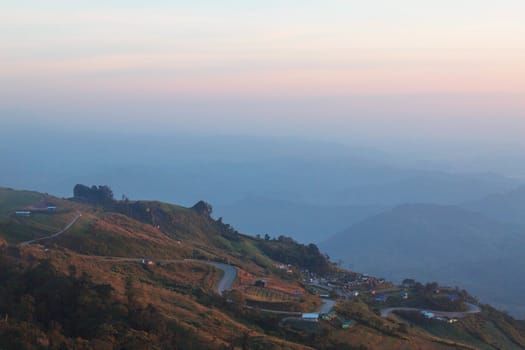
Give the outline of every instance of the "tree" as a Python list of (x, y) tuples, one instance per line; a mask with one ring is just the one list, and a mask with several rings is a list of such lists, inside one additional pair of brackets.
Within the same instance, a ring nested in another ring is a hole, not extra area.
[(198, 213), (202, 215), (209, 216), (211, 216), (213, 210), (212, 205), (202, 200), (198, 202), (191, 208), (194, 210)]
[(403, 285), (408, 286), (412, 286), (416, 284), (416, 281), (413, 279), (407, 278), (402, 281), (402, 283)]
[(35, 300), (33, 296), (31, 295), (26, 294), (22, 296), (21, 295), (17, 310), (18, 317), (22, 320), (29, 322), (33, 321), (33, 318), (35, 310)]
[(75, 277), (77, 272), (76, 266), (74, 265), (69, 265), (68, 268), (68, 272), (70, 277)]
[(110, 187), (106, 185), (98, 186), (94, 185), (90, 187), (80, 184), (75, 185), (73, 190), (74, 198), (78, 200), (94, 204), (103, 205), (111, 205), (114, 201), (113, 192)]

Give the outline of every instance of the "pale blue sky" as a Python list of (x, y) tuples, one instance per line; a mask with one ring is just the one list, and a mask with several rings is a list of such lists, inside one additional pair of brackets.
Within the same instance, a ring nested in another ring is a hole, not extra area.
[(14, 114), (21, 123), (38, 120), (59, 125), (76, 125), (103, 122), (120, 127), (124, 124), (140, 129), (171, 128), (219, 132), (290, 134), (342, 140), (348, 135), (387, 147), (405, 141), (408, 148), (425, 140), (435, 140), (434, 147), (459, 140), (470, 140), (486, 144), (525, 145), (522, 135), (525, 131), (525, 2), (516, 0), (490, 1), (415, 1), (411, 0), (335, 1), (4, 1), (0, 5), (0, 118), (8, 120)]

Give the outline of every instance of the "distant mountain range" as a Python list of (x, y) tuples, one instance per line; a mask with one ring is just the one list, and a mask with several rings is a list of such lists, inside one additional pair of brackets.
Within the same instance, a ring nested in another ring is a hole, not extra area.
[[(289, 235), (302, 242), (320, 242), (358, 222), (400, 204), (420, 202), (442, 204), (458, 204), (469, 198), (482, 197), (489, 189), (495, 192), (507, 190), (514, 181), (492, 174), (463, 175), (434, 172), (423, 172), (414, 177), (407, 177), (388, 183), (363, 185), (345, 189), (324, 198), (333, 200), (334, 205), (320, 203), (316, 204), (252, 195), (231, 203), (214, 205), (216, 216), (224, 218), (226, 222), (234, 222), (238, 230), (254, 233), (276, 235)], [(465, 207), (477, 211), (480, 207), (490, 217), (497, 219), (505, 219), (506, 213), (510, 222), (525, 223), (519, 203), (525, 203), (519, 195), (524, 196), (525, 190), (510, 192), (499, 200), (512, 202), (504, 205), (492, 205), (492, 196), (478, 201), (468, 201)], [(510, 201), (518, 196), (514, 202)]]
[(335, 232), (340, 231), (354, 223), (383, 211), (386, 207), (372, 205), (368, 206), (349, 205), (331, 206), (319, 206), (282, 200), (271, 199), (260, 197), (247, 197), (230, 205), (222, 205), (214, 206), (215, 216), (224, 218), (225, 222), (232, 222), (239, 231), (263, 235), (268, 233), (272, 236), (279, 235), (293, 236), (297, 240), (305, 243), (322, 241)]
[[(399, 206), (355, 224), (319, 245), (332, 257), (340, 259), (348, 266), (352, 268), (398, 281), (409, 277), (424, 281), (432, 281), (465, 287), (484, 302), (488, 302), (507, 310), (514, 315), (522, 317), (525, 313), (525, 304), (522, 299), (525, 292), (525, 255), (522, 250), (525, 245), (525, 227), (515, 224), (502, 222), (491, 219), (480, 213), (473, 212), (454, 206), (445, 206), (426, 204), (413, 204)], [(498, 196), (502, 200), (508, 196)], [(479, 203), (488, 203), (488, 199)]]
[(480, 200), (464, 204), (462, 206), (469, 209), (482, 213), (488, 217), (503, 221), (525, 225), (525, 185), (514, 190), (504, 193), (490, 195)]
[(516, 180), (490, 173), (455, 173), (426, 168), (420, 169), (403, 166), (393, 158), (373, 150), (347, 147), (341, 144), (285, 138), (234, 136), (215, 137), (170, 135), (166, 136), (129, 138), (129, 135), (101, 134), (77, 132), (67, 133), (55, 131), (44, 140), (40, 130), (33, 132), (27, 131), (25, 142), (21, 143), (10, 133), (2, 132), (0, 139), (0, 163), (2, 167), (0, 184), (17, 188), (27, 188), (66, 195), (77, 182), (109, 184), (118, 196), (124, 194), (132, 198), (153, 198), (190, 205), (202, 199), (216, 205), (228, 206), (250, 196), (292, 202), (303, 205), (325, 206), (368, 205), (387, 207), (413, 202), (452, 204), (475, 201), (487, 195), (511, 190), (522, 183)]
[(433, 171), (419, 171), (387, 182), (349, 187), (338, 194), (338, 200), (347, 203), (363, 205), (379, 204), (390, 206), (411, 203), (455, 204), (478, 200), (490, 194), (511, 190), (519, 183), (514, 180), (490, 173), (468, 174), (452, 173)]
[(40, 138), (41, 131), (27, 132), (25, 143), (17, 142), (13, 134), (3, 131), (0, 140), (1, 184), (17, 188), (27, 188), (66, 196), (77, 182), (109, 184), (119, 199), (123, 194), (131, 198), (152, 198), (189, 205), (201, 200), (211, 203), (215, 210), (214, 215), (234, 224), (241, 231), (272, 235), (289, 235), (303, 242), (319, 242), (363, 219), (395, 206), (407, 203), (432, 203), (444, 205), (455, 205), (461, 203), (474, 203), (487, 195), (509, 191), (521, 184), (518, 180), (491, 173), (459, 173), (411, 168), (401, 164), (387, 154), (368, 149), (354, 148), (335, 143), (273, 137), (223, 136), (217, 137), (166, 135), (130, 138), (126, 135), (53, 131), (47, 139)]

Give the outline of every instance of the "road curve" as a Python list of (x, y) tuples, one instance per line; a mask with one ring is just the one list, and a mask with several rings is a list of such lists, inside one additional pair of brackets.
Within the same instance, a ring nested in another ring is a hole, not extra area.
[(463, 312), (456, 312), (442, 311), (432, 310), (421, 308), (400, 307), (396, 307), (388, 308), (381, 310), (381, 317), (386, 317), (393, 312), (398, 311), (413, 311), (417, 312), (426, 311), (433, 313), (438, 317), (457, 318), (463, 318), (469, 315), (474, 314), (482, 312), (481, 311), (480, 307), (474, 304), (470, 303), (464, 303), (468, 306), (468, 310)]
[(321, 306), (316, 312), (320, 314), (327, 313), (329, 313), (334, 307), (336, 303), (336, 301), (332, 299), (328, 299), (324, 298), (322, 299), (323, 303)]
[(226, 264), (222, 263), (214, 262), (200, 261), (209, 264), (223, 271), (224, 274), (217, 284), (216, 290), (221, 296), (226, 291), (231, 289), (234, 282), (237, 276), (237, 269), (231, 265)]
[(19, 243), (20, 246), (24, 246), (28, 245), (42, 241), (55, 238), (59, 236), (65, 232), (75, 224), (82, 215), (81, 211), (77, 211), (77, 213), (73, 220), (66, 225), (62, 230), (54, 234), (36, 239), (31, 240)]
[[(162, 264), (167, 264), (187, 262), (194, 262), (207, 264), (213, 266), (218, 269), (222, 270), (224, 274), (218, 282), (216, 286), (216, 291), (221, 295), (226, 291), (231, 289), (234, 282), (237, 276), (237, 270), (234, 266), (222, 263), (210, 261), (194, 259), (152, 259), (155, 261)], [(104, 256), (94, 256), (88, 255), (88, 257), (102, 259), (109, 261), (116, 262), (141, 262), (145, 259), (143, 257), (139, 258), (122, 257)]]

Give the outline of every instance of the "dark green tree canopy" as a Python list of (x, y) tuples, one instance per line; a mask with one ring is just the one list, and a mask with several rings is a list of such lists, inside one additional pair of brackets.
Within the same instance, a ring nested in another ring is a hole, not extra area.
[(93, 186), (89, 187), (81, 184), (76, 184), (73, 190), (74, 199), (92, 204), (105, 205), (114, 201), (113, 192), (109, 186), (105, 185)]

